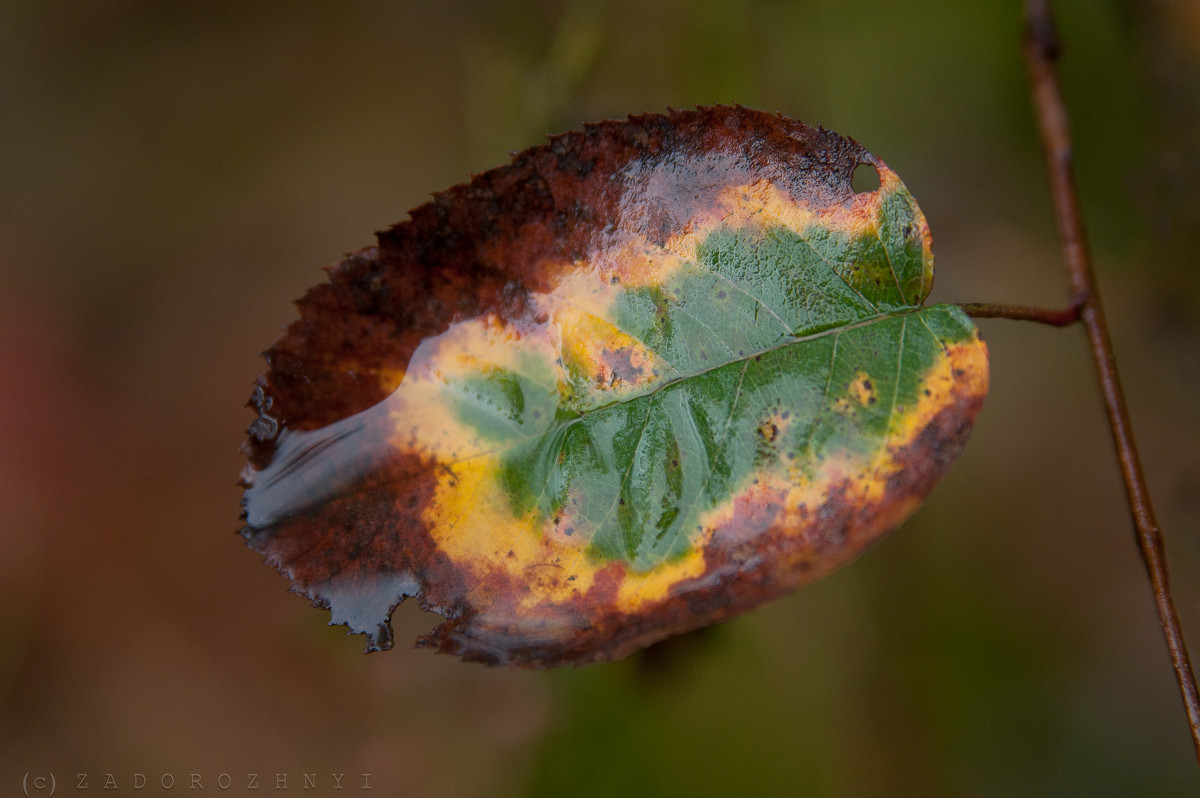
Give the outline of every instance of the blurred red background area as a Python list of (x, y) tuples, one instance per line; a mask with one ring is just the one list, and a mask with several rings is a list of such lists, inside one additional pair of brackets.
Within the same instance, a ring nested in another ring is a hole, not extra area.
[[(0, 796), (53, 773), (61, 789), (101, 790), (109, 773), (120, 791), (162, 792), (163, 777), (239, 791), (255, 773), (263, 788), (302, 791), (309, 773), (323, 795), (344, 772), (346, 786), (409, 795), (772, 794), (869, 795), (1009, 794), (1168, 795), (1195, 793), (1200, 777), (1129, 521), (1082, 335), (1001, 321), (980, 323), (992, 353), (993, 389), (962, 460), (915, 518), (849, 568), (791, 597), (700, 636), (611, 665), (541, 674), (490, 670), (405, 646), (436, 623), (409, 603), (395, 613), (397, 649), (373, 656), (296, 596), (237, 537), (246, 397), (264, 364), (258, 355), (295, 315), (290, 304), (333, 262), (439, 190), (585, 120), (732, 101), (818, 123), (859, 140), (901, 174), (932, 225), (939, 277), (932, 300), (1061, 304), (1066, 299), (1021, 57), (1019, 3), (857, 2), (268, 4), (163, 4), (131, 1), (96, 4), (7, 3), (0, 10), (0, 658)], [(1200, 636), (1200, 271), (1200, 13), (1187, 3), (1059, 2), (1082, 197), (1145, 464), (1165, 531), (1179, 608), (1193, 645)]]

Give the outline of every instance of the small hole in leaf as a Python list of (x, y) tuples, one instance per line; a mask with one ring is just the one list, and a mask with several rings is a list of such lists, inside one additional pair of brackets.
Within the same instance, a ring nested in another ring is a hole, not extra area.
[(852, 175), (852, 187), (856, 193), (864, 193), (876, 191), (880, 186), (880, 177), (878, 171), (873, 165), (866, 163), (860, 163), (855, 169)]

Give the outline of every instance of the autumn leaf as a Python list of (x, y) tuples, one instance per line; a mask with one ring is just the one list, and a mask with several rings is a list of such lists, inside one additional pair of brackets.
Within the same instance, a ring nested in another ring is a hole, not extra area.
[[(741, 107), (714, 107), (598, 124), (560, 136), (441, 194), (339, 264), (297, 304), (301, 315), (266, 354), (270, 368), (255, 387), (244, 505), (246, 540), (337, 622), (367, 635), (369, 649), (391, 647), (390, 612), (407, 595), (447, 619), (418, 643), (491, 664), (540, 667), (610, 660), (668, 636), (731, 617), (830, 573), (910, 515), (960, 451), (988, 388), (987, 353), (970, 320), (954, 306), (921, 307), (933, 281), (931, 241), (925, 218), (896, 174), (858, 144), (822, 129)], [(856, 194), (851, 175), (863, 163), (878, 172), (879, 188)]]

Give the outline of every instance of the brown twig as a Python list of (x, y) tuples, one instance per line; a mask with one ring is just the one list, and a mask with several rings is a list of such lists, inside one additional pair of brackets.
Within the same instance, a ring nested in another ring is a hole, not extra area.
[(1200, 696), (1169, 587), (1164, 545), (1140, 463), (1097, 288), (1074, 183), (1067, 115), (1055, 67), (1060, 48), (1050, 0), (1027, 0), (1025, 49), (1037, 117), (1048, 167), (1058, 227), (1064, 253), (1066, 273), (1074, 296), (1080, 298), (1079, 315), (1087, 334), (1103, 396), (1134, 523), (1137, 542), (1150, 579), (1160, 621), (1177, 678), (1198, 759), (1200, 755)]

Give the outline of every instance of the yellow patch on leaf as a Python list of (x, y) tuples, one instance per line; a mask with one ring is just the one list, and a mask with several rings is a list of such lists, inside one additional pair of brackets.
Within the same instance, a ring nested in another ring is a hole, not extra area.
[(485, 590), (499, 573), (526, 587), (517, 598), (518, 606), (527, 608), (542, 604), (564, 603), (591, 586), (597, 569), (583, 553), (582, 546), (538, 529), (533, 513), (523, 518), (513, 517), (509, 497), (496, 477), (500, 464), (497, 455), (478, 458), (443, 469), (433, 499), (423, 515), (438, 549), (461, 569), (477, 575), (470, 581)]
[(706, 566), (703, 550), (704, 538), (693, 541), (693, 547), (681, 558), (663, 563), (652, 569), (639, 573), (628, 570), (619, 588), (616, 602), (618, 610), (628, 614), (638, 612), (644, 605), (665, 599), (673, 587), (686, 580), (695, 578), (704, 574)]
[[(593, 394), (592, 401), (598, 403), (610, 401), (622, 396), (641, 391), (676, 372), (642, 343), (605, 320), (589, 313), (581, 313), (569, 308), (563, 310), (556, 320), (561, 326), (562, 360), (566, 370), (566, 379), (575, 385), (583, 382)], [(571, 385), (563, 385), (564, 389), (571, 390)], [(605, 394), (603, 399), (594, 394)]]
[(875, 404), (877, 400), (877, 395), (874, 382), (866, 372), (858, 371), (849, 386), (849, 393), (856, 400), (860, 406), (865, 407)]
[(920, 387), (916, 406), (894, 413), (889, 433), (889, 448), (898, 449), (910, 444), (921, 434), (938, 413), (951, 406), (985, 396), (989, 387), (989, 375), (987, 345), (975, 334), (970, 340), (947, 345), (942, 355), (925, 376)]

